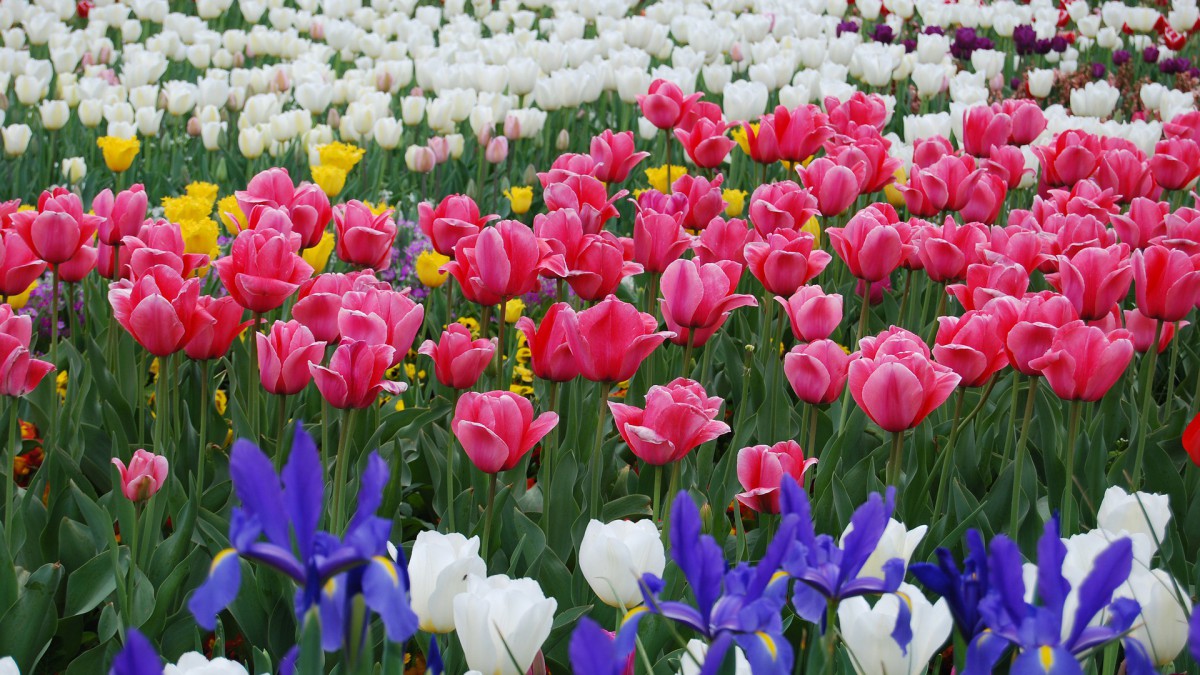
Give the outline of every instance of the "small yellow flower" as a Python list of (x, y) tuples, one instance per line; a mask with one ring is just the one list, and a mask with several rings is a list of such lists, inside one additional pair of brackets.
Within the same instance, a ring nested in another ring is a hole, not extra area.
[(379, 216), (393, 208), (381, 200), (377, 203), (373, 203), (369, 201), (365, 201), (363, 202), (374, 216)]
[(533, 395), (534, 391), (533, 387), (524, 385), (512, 384), (509, 389), (512, 392), (524, 397), (530, 397)]
[(665, 164), (658, 167), (650, 167), (645, 169), (645, 174), (652, 188), (665, 193), (672, 184), (681, 177), (687, 174), (687, 168), (683, 166), (671, 165), (668, 172), (668, 168)]
[(432, 250), (425, 250), (418, 255), (415, 265), (418, 278), (424, 285), (430, 288), (438, 288), (445, 282), (448, 276), (446, 272), (440, 272), (439, 268), (449, 262), (450, 258)]
[[(516, 360), (518, 364), (528, 364), (531, 359), (531, 350), (526, 346), (520, 346), (516, 352)], [(524, 342), (524, 333), (518, 332), (519, 339), (519, 343)]]
[(814, 216), (809, 219), (805, 225), (801, 227), (801, 231), (809, 233), (814, 236), (814, 246), (819, 247), (821, 244), (821, 238), (822, 228), (816, 216)]
[(894, 181), (886, 185), (884, 188), (885, 195), (889, 204), (898, 209), (905, 206), (905, 202), (902, 194), (895, 186), (907, 183), (907, 175), (903, 166), (897, 168), (894, 174)]
[(505, 305), (504, 319), (506, 323), (511, 324), (515, 323), (522, 315), (525, 308), (525, 303), (519, 298), (511, 298)]
[[(23, 204), (18, 207), (17, 212), (33, 211), (37, 211), (36, 206), (27, 204)], [(89, 212), (89, 215), (94, 215), (94, 213)]]
[(325, 193), (329, 198), (334, 198), (344, 189), (347, 176), (347, 171), (335, 165), (329, 164), (323, 164), (323, 165), (311, 167), (311, 171), (313, 180)]
[(67, 394), (69, 377), (67, 370), (59, 370), (56, 376), (56, 390), (61, 400), (65, 400)]
[(514, 214), (522, 215), (528, 212), (531, 206), (533, 195), (533, 191), (532, 187), (524, 186), (514, 186), (503, 191), (503, 195), (509, 200), (511, 209)]
[(13, 310), (18, 310), (24, 308), (28, 302), (32, 291), (38, 286), (38, 283), (35, 279), (25, 291), (20, 294), (8, 297), (7, 302)]
[(347, 174), (355, 167), (365, 154), (365, 150), (353, 145), (341, 142), (334, 142), (317, 147), (321, 165), (335, 167), (340, 169)]
[(214, 395), (214, 405), (219, 415), (224, 415), (226, 411), (228, 402), (227, 394), (224, 390), (218, 389)]
[(179, 221), (180, 228), (184, 242), (185, 253), (191, 253), (208, 255), (212, 260), (219, 256), (219, 251), (217, 242), (219, 233), (217, 224), (211, 217), (205, 217), (201, 219), (186, 219)]
[(127, 139), (105, 135), (97, 140), (97, 146), (102, 150), (103, 158), (110, 171), (121, 173), (129, 169), (134, 159), (140, 151), (140, 141), (136, 138)]
[(468, 328), (472, 336), (472, 339), (478, 339), (480, 334), (480, 325), (478, 320), (472, 317), (466, 316), (457, 319), (458, 323)]
[(639, 188), (632, 190), (631, 195), (635, 202), (637, 201), (643, 193), (647, 192), (647, 188)]
[[(743, 153), (749, 155), (750, 149), (747, 132), (741, 124), (731, 129), (731, 138), (736, 142)], [(759, 129), (760, 124), (756, 122), (749, 125), (756, 135)]]
[(157, 375), (158, 377), (160, 363), (158, 358), (154, 358), (151, 362), (149, 368), (150, 375), (152, 376), (151, 380), (157, 380)]
[(325, 269), (331, 256), (335, 243), (335, 237), (332, 229), (326, 229), (316, 246), (306, 249), (302, 253), (303, 259), (313, 268), (315, 273), (322, 273)]
[(202, 200), (208, 204), (208, 210), (211, 211), (212, 207), (216, 202), (218, 194), (219, 188), (216, 184), (200, 181), (195, 181), (186, 185), (186, 195), (195, 198)]
[(516, 365), (514, 368), (514, 379), (523, 383), (531, 383), (533, 379), (533, 373), (531, 369), (524, 366)]
[(230, 195), (223, 198), (218, 202), (217, 207), (220, 219), (227, 233), (231, 236), (235, 236), (247, 225), (247, 218), (245, 213), (243, 213), (234, 195)]
[(405, 405), (403, 399), (397, 396), (396, 401), (394, 408), (397, 411), (402, 411), (405, 409)]
[(738, 217), (743, 213), (745, 205), (745, 200), (748, 193), (743, 190), (728, 188), (723, 190), (722, 196), (726, 202), (725, 215), (730, 218), (734, 218)]

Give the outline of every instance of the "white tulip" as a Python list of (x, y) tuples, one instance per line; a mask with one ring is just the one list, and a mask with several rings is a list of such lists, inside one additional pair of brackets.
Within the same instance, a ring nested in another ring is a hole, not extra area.
[(333, 91), (331, 87), (321, 82), (308, 81), (300, 84), (295, 88), (293, 93), (297, 104), (305, 110), (313, 114), (323, 114), (331, 103)]
[(638, 117), (638, 133), (639, 137), (646, 141), (654, 141), (658, 136), (658, 129), (651, 121), (644, 117)]
[(919, 63), (914, 66), (911, 78), (917, 89), (918, 96), (924, 99), (931, 99), (945, 90), (948, 85), (949, 79), (946, 67), (939, 63)]
[(201, 123), (201, 139), (204, 146), (207, 151), (215, 151), (220, 149), (220, 135), (226, 130), (226, 123), (221, 121), (210, 121)]
[(99, 125), (103, 118), (103, 107), (102, 102), (96, 99), (85, 99), (80, 101), (76, 111), (81, 123), (88, 128), (94, 128)]
[(164, 111), (151, 108), (139, 108), (135, 114), (135, 119), (139, 134), (145, 136), (157, 136), (159, 131)]
[(197, 94), (197, 86), (191, 82), (171, 81), (166, 83), (163, 90), (167, 103), (167, 112), (174, 116), (179, 116), (189, 113), (196, 104)]
[(25, 153), (27, 149), (32, 136), (32, 132), (29, 126), (22, 124), (14, 124), (3, 128), (0, 132), (3, 138), (4, 149), (6, 154), (11, 157), (19, 156)]
[(1171, 515), (1168, 495), (1142, 492), (1128, 493), (1119, 486), (1113, 486), (1106, 489), (1097, 514), (1097, 526), (1101, 529), (1117, 534), (1143, 534), (1152, 542), (1156, 542), (1154, 548), (1164, 540)]
[(1135, 564), (1127, 582), (1117, 590), (1115, 596), (1131, 598), (1139, 603), (1141, 614), (1135, 619), (1130, 637), (1137, 639), (1145, 646), (1153, 662), (1160, 667), (1171, 663), (1187, 644), (1188, 636), (1188, 620), (1192, 607), (1192, 603), (1187, 593), (1168, 572), (1161, 570), (1150, 570)]
[(917, 35), (916, 53), (919, 63), (941, 63), (949, 52), (950, 46), (949, 36), (934, 34), (922, 34)]
[[(841, 634), (850, 653), (855, 670), (860, 675), (916, 675), (927, 671), (930, 661), (947, 639), (953, 626), (953, 620), (945, 599), (940, 599), (932, 605), (917, 587), (902, 583), (897, 593), (882, 595), (872, 608), (864, 597), (855, 597), (844, 600), (838, 605), (838, 617)], [(905, 654), (892, 637), (901, 601), (907, 602), (911, 613), (912, 639)]]
[(479, 577), (486, 575), (486, 563), (478, 556), (479, 537), (466, 538), (460, 533), (441, 534), (433, 531), (424, 531), (419, 533), (413, 546), (408, 565), (412, 606), (420, 621), (421, 630), (433, 633), (448, 633), (455, 629), (453, 602), (455, 597), (467, 590), (467, 579), (472, 576)]
[[(874, 550), (862, 567), (859, 576), (884, 579), (883, 564), (895, 558), (901, 559), (906, 567), (913, 553), (925, 535), (928, 528), (925, 524), (910, 530), (904, 524), (891, 517)], [(841, 540), (844, 544), (846, 538), (854, 529), (851, 523), (843, 532)]]
[(454, 624), (468, 665), (471, 669), (494, 675), (524, 675), (550, 632), (557, 604), (554, 598), (546, 598), (536, 580), (526, 578), (513, 580), (503, 574), (485, 578), (475, 576), (469, 577), (466, 591), (453, 598)]
[(0, 659), (0, 675), (21, 675), (19, 668), (14, 659), (9, 656)]
[(742, 80), (731, 82), (725, 89), (724, 95), (726, 117), (731, 121), (750, 121), (756, 119), (765, 112), (769, 94), (767, 87), (759, 83)]
[(389, 117), (385, 117), (377, 120), (374, 125), (373, 130), (373, 136), (376, 143), (382, 148), (386, 150), (392, 150), (399, 146), (402, 137), (403, 129), (401, 125), (395, 118)]
[(48, 81), (44, 81), (37, 77), (29, 75), (19, 75), (16, 79), (14, 87), (17, 98), (21, 104), (31, 106), (37, 103), (47, 95), (48, 91)]
[(1027, 72), (1028, 86), (1031, 95), (1036, 98), (1044, 98), (1048, 96), (1054, 83), (1055, 73), (1053, 69), (1034, 69)]
[(210, 662), (203, 654), (196, 652), (189, 652), (182, 655), (176, 664), (167, 664), (163, 671), (163, 675), (248, 675), (246, 668), (237, 662), (221, 657), (214, 658)]
[(127, 139), (131, 139), (137, 136), (138, 132), (138, 128), (133, 122), (113, 121), (108, 123), (106, 130), (106, 135)]
[(1112, 113), (1120, 96), (1120, 90), (1102, 80), (1089, 82), (1082, 87), (1072, 90), (1070, 96), (1070, 105), (1071, 111), (1074, 115), (1101, 118), (1106, 118)]
[(262, 155), (265, 150), (265, 140), (261, 131), (255, 127), (246, 127), (239, 132), (238, 139), (239, 150), (246, 159), (254, 159)]
[(69, 120), (70, 114), (69, 107), (65, 101), (59, 100), (50, 100), (48, 99), (41, 102), (39, 109), (42, 124), (44, 128), (50, 131), (55, 131), (63, 128)]
[(715, 94), (723, 93), (726, 86), (731, 82), (733, 73), (732, 66), (724, 63), (718, 63), (710, 65), (706, 65), (701, 68), (701, 72), (706, 88)]
[(579, 569), (599, 599), (607, 605), (627, 609), (641, 604), (643, 600), (640, 583), (643, 575), (648, 573), (661, 576), (665, 567), (665, 553), (659, 530), (651, 520), (632, 521), (620, 520), (605, 524), (597, 520), (591, 520), (586, 528), (579, 552)]
[(986, 78), (990, 79), (1002, 72), (1007, 54), (1001, 51), (981, 49), (977, 49), (972, 53), (971, 60), (972, 65), (976, 72), (984, 72)]
[[(704, 641), (697, 639), (690, 639), (686, 645), (686, 653), (681, 656), (679, 675), (699, 675), (708, 651), (709, 645)], [(734, 675), (752, 675), (752, 671), (743, 651), (735, 645), (734, 649)]]
[(463, 134), (453, 133), (445, 136), (449, 152), (450, 157), (456, 160), (462, 157), (465, 147), (465, 140)]
[(61, 163), (61, 173), (63, 177), (69, 184), (74, 185), (80, 182), (86, 175), (87, 169), (85, 160), (81, 157), (72, 157), (68, 158), (64, 158)]

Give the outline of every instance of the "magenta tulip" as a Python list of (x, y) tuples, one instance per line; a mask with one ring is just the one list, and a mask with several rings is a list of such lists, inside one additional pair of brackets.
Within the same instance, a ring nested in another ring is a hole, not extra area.
[(520, 461), (558, 422), (558, 415), (553, 412), (544, 412), (535, 419), (532, 404), (525, 398), (509, 391), (492, 391), (484, 393), (468, 392), (459, 398), (451, 424), (451, 429), (462, 445), (465, 452), (474, 465), (484, 473), (493, 474), (515, 468)]
[(630, 448), (634, 455), (648, 464), (656, 466), (666, 465), (681, 459), (694, 449), (729, 432), (730, 426), (717, 420), (723, 400), (719, 397), (709, 397), (700, 384), (685, 378), (678, 378), (665, 385), (653, 385), (646, 394), (644, 408), (609, 401), (609, 405), (617, 431)]

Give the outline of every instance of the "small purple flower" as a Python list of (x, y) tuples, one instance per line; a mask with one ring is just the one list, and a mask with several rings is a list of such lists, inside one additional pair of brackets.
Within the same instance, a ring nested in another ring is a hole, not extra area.
[(842, 21), (837, 25), (836, 33), (839, 37), (844, 33), (850, 32), (851, 33), (859, 33), (859, 25), (853, 21)]
[(1106, 74), (1107, 70), (1104, 64), (1097, 62), (1091, 63), (1091, 74), (1094, 79), (1102, 79)]
[(1048, 39), (1039, 39), (1037, 41), (1035, 51), (1040, 55), (1048, 54), (1052, 48), (1052, 42)]
[(1050, 46), (1052, 50), (1060, 54), (1066, 51), (1068, 44), (1065, 38), (1061, 36), (1056, 36), (1050, 40)]
[(945, 30), (941, 26), (933, 25), (929, 25), (924, 28), (922, 32), (925, 34), (930, 34), (945, 35)]
[(1122, 50), (1116, 50), (1113, 54), (1112, 59), (1114, 66), (1119, 66), (1123, 65), (1131, 60), (1131, 54), (1126, 50), (1120, 49)]
[(1014, 29), (1012, 38), (1018, 55), (1027, 55), (1032, 53), (1036, 50), (1037, 40), (1036, 32), (1032, 26), (1028, 25), (1020, 25)]
[(895, 39), (895, 35), (891, 26), (881, 23), (876, 26), (871, 36), (873, 41), (885, 44), (891, 44)]
[(911, 53), (915, 51), (917, 46), (917, 41), (914, 39), (904, 39), (901, 44), (904, 46), (906, 53)]
[(1157, 47), (1152, 44), (1144, 49), (1142, 55), (1144, 62), (1149, 63), (1156, 63), (1159, 58), (1159, 51)]

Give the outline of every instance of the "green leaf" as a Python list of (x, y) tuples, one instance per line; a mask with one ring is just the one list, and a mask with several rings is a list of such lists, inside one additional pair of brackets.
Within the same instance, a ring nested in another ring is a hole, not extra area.
[(33, 673), (37, 664), (48, 647), (57, 627), (58, 615), (54, 600), (55, 594), (63, 576), (63, 568), (59, 564), (49, 563), (40, 568), (29, 577), (18, 601), (0, 619), (0, 653), (12, 655), (22, 673)]
[(646, 495), (638, 494), (631, 494), (606, 503), (602, 508), (601, 519), (605, 523), (637, 516), (651, 516), (651, 500)]
[[(111, 552), (106, 551), (95, 556), (68, 577), (64, 616), (71, 617), (90, 612), (116, 590), (116, 583), (112, 562), (113, 558)], [(118, 556), (119, 574), (123, 576), (127, 575), (130, 557), (128, 547), (120, 547)]]

